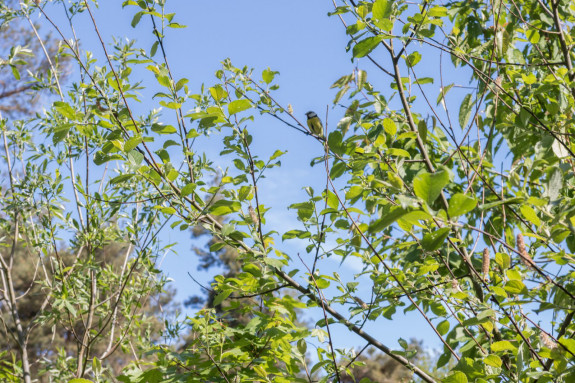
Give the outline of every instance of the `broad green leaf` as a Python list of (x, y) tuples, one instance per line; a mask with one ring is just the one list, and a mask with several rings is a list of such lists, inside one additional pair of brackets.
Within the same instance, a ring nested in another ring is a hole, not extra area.
[(467, 377), (463, 372), (459, 371), (456, 371), (451, 374), (445, 378), (440, 381), (443, 383), (468, 383), (468, 381)]
[(381, 20), (389, 18), (392, 12), (393, 0), (377, 0), (373, 3), (372, 10), (373, 18), (376, 20)]
[(349, 200), (356, 198), (364, 192), (364, 188), (363, 188), (359, 186), (352, 186), (347, 192), (345, 196), (346, 199)]
[(285, 154), (287, 152), (279, 150), (278, 150), (277, 149), (269, 159), (271, 161)]
[(439, 317), (444, 317), (447, 315), (447, 311), (445, 307), (441, 303), (437, 302), (433, 302), (430, 304), (430, 308), (433, 313)]
[(330, 150), (337, 155), (342, 155), (345, 151), (345, 147), (342, 143), (342, 139), (343, 139), (341, 132), (336, 130), (328, 135), (328, 145)]
[(150, 50), (150, 56), (153, 57), (156, 53), (159, 46), (159, 42), (157, 41), (155, 41), (152, 45), (151, 49)]
[(519, 280), (511, 280), (504, 284), (504, 290), (512, 294), (519, 294), (526, 289), (525, 285)]
[(501, 367), (502, 363), (502, 361), (500, 357), (496, 355), (492, 354), (490, 355), (489, 355), (483, 360), (485, 364), (490, 366), (498, 368)]
[(385, 118), (382, 122), (384, 129), (386, 132), (388, 134), (393, 137), (394, 136), (396, 135), (397, 131), (397, 126), (395, 122), (390, 118)]
[(353, 48), (352, 52), (354, 58), (360, 58), (365, 56), (375, 49), (384, 38), (384, 36), (379, 35), (377, 36), (372, 36), (358, 42)]
[(448, 320), (444, 320), (437, 325), (437, 331), (441, 334), (439, 335), (444, 335), (448, 333), (450, 326), (450, 324)]
[(370, 224), (368, 231), (372, 233), (376, 233), (382, 230), (393, 223), (398, 219), (409, 212), (407, 210), (400, 207), (394, 207), (386, 214), (379, 219)]
[(575, 339), (572, 339), (563, 337), (558, 340), (560, 344), (564, 346), (570, 353), (572, 355), (574, 355), (575, 353)]
[(177, 132), (176, 128), (170, 125), (165, 125), (157, 123), (153, 123), (155, 124), (152, 124), (151, 130), (159, 134), (172, 134)]
[(420, 53), (416, 51), (412, 53), (406, 58), (406, 63), (411, 67), (415, 66), (421, 59), (422, 57)]
[(499, 341), (492, 343), (491, 348), (492, 352), (510, 351), (515, 352), (517, 349), (517, 347), (513, 345), (510, 341), (504, 341)]
[(472, 112), (473, 102), (473, 100), (471, 94), (467, 94), (461, 103), (459, 113), (459, 122), (461, 129), (465, 129), (466, 127)]
[(465, 214), (474, 209), (477, 205), (477, 200), (469, 196), (459, 193), (457, 193), (450, 198), (448, 212), (449, 216), (454, 217), (460, 216)]
[(134, 29), (137, 26), (141, 18), (144, 14), (143, 12), (137, 12), (134, 16), (131, 23), (131, 25)]
[(439, 104), (444, 98), (449, 91), (454, 85), (455, 84), (450, 84), (442, 88), (440, 88), (440, 92), (436, 101), (436, 105), (440, 105)]
[(527, 220), (533, 224), (538, 227), (541, 226), (541, 221), (537, 215), (537, 214), (534, 209), (530, 206), (526, 205), (522, 205), (520, 208), (520, 211), (523, 217)]
[(428, 12), (428, 16), (433, 17), (446, 17), (448, 14), (448, 9), (442, 6), (433, 6)]
[(222, 86), (218, 84), (213, 87), (209, 88), (210, 93), (213, 99), (217, 102), (223, 99), (227, 96), (227, 92), (224, 90)]
[(441, 170), (435, 173), (421, 173), (414, 178), (413, 185), (414, 191), (417, 196), (423, 200), (430, 206), (431, 206), (441, 193), (442, 189), (449, 183), (449, 176), (448, 172), (444, 170)]
[(303, 203), (299, 203), (290, 205), (289, 208), (292, 209), (296, 209), (299, 219), (305, 221), (312, 217), (314, 211), (314, 207), (312, 203), (310, 202), (305, 202)]
[(235, 100), (229, 103), (228, 106), (228, 111), (230, 115), (230, 116), (243, 111), (251, 108), (252, 106), (250, 101), (246, 99), (242, 99), (238, 100)]
[(233, 290), (226, 290), (216, 295), (215, 299), (214, 297), (213, 305), (214, 307), (220, 305), (224, 300), (230, 296)]
[(450, 227), (445, 227), (437, 230), (435, 232), (426, 234), (421, 241), (421, 244), (424, 249), (428, 251), (434, 251), (442, 247), (450, 232)]
[(483, 210), (487, 210), (497, 206), (503, 205), (503, 204), (507, 205), (520, 203), (524, 201), (524, 197), (515, 197), (511, 198), (500, 200), (490, 203), (483, 204), (479, 206), (479, 209)]
[(328, 190), (327, 193), (327, 205), (332, 208), (334, 209), (338, 209), (339, 205), (339, 201), (337, 196), (332, 192)]
[(528, 39), (531, 44), (537, 44), (540, 40), (540, 35), (539, 31), (533, 28), (528, 28), (526, 32), (526, 35)]
[(141, 164), (144, 158), (144, 155), (138, 151), (136, 150), (131, 150), (127, 155), (129, 163), (136, 166)]
[(318, 288), (323, 289), (329, 287), (330, 283), (329, 281), (323, 278), (320, 278), (316, 277), (315, 279), (315, 283), (316, 283)]
[(176, 210), (172, 207), (164, 207), (159, 210), (166, 215), (172, 215), (176, 213)]
[(190, 81), (186, 78), (182, 78), (176, 83), (175, 90), (178, 91), (183, 87), (185, 87), (183, 86), (189, 82)]
[(128, 139), (124, 145), (124, 150), (125, 152), (129, 152), (136, 148), (139, 144), (143, 141), (141, 137), (137, 136), (136, 137), (132, 137)]
[(434, 83), (434, 79), (431, 77), (421, 77), (416, 80), (415, 83), (421, 85), (428, 84), (432, 84)]
[(218, 200), (211, 206), (209, 210), (211, 214), (216, 215), (225, 215), (237, 212), (242, 208), (239, 202), (223, 200)]
[(186, 185), (181, 189), (180, 194), (183, 198), (184, 197), (190, 194), (195, 190), (196, 186), (196, 184), (194, 183), (190, 183)]
[(547, 178), (546, 189), (544, 195), (549, 197), (550, 201), (556, 201), (560, 195), (561, 190), (563, 186), (563, 173), (559, 167), (556, 166), (552, 168), (547, 170)]
[(69, 123), (65, 123), (67, 124), (60, 124), (55, 127), (53, 131), (52, 140), (54, 145), (55, 145), (64, 140), (67, 136), (70, 130), (73, 126), (73, 124)]
[(266, 84), (270, 84), (273, 80), (275, 76), (278, 72), (273, 71), (269, 68), (266, 69), (262, 71), (262, 78)]
[(55, 109), (64, 117), (72, 120), (76, 119), (76, 112), (68, 103), (60, 101), (56, 101), (53, 105), (54, 105)]
[(118, 184), (122, 182), (126, 181), (132, 178), (135, 174), (121, 174), (123, 175), (119, 175), (111, 179), (109, 182), (111, 185)]

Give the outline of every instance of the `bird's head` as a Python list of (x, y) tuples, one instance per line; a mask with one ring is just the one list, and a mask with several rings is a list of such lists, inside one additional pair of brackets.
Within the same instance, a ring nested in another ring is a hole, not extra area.
[(311, 111), (310, 111), (306, 113), (307, 118), (310, 119), (318, 116), (317, 115), (315, 112)]

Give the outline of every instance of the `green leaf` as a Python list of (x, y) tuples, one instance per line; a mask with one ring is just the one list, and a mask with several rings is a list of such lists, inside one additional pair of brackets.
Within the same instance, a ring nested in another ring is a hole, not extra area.
[(495, 352), (510, 351), (515, 352), (517, 349), (517, 347), (513, 345), (510, 341), (507, 341), (503, 340), (505, 341), (499, 341), (492, 343), (491, 348), (492, 351)]
[(118, 184), (120, 183), (128, 180), (134, 176), (134, 174), (121, 174), (123, 175), (119, 175), (111, 179), (109, 182), (111, 185)]
[(216, 295), (215, 299), (214, 297), (213, 305), (214, 307), (219, 305), (227, 298), (231, 295), (232, 291), (233, 290), (226, 290)]
[(428, 131), (426, 122), (424, 120), (420, 120), (417, 127), (418, 129), (418, 133), (422, 141), (425, 143), (427, 142), (427, 137)]
[(190, 183), (186, 185), (181, 189), (180, 194), (183, 198), (184, 197), (190, 194), (195, 190), (196, 186), (196, 184), (194, 183)]
[(262, 78), (266, 84), (270, 84), (273, 80), (275, 76), (278, 72), (272, 71), (269, 67), (262, 72)]
[(159, 44), (159, 42), (157, 41), (155, 41), (152, 46), (150, 50), (150, 56), (152, 57), (156, 54)]
[(144, 155), (138, 151), (134, 150), (132, 150), (127, 155), (129, 163), (136, 166), (141, 164), (144, 158)]
[(500, 205), (504, 204), (506, 205), (511, 204), (515, 204), (520, 203), (524, 201), (524, 197), (514, 197), (512, 198), (511, 198), (500, 200), (490, 203), (483, 204), (479, 206), (479, 209), (483, 210), (487, 210)]
[(496, 355), (492, 354), (484, 358), (484, 363), (487, 365), (498, 368), (501, 367), (502, 363), (502, 361), (500, 357)]
[(417, 196), (423, 200), (430, 206), (431, 206), (441, 193), (442, 189), (449, 183), (449, 176), (448, 172), (444, 170), (441, 170), (435, 173), (421, 173), (416, 176), (413, 182), (414, 191)]
[(537, 44), (540, 40), (540, 35), (539, 31), (533, 28), (528, 28), (526, 32), (526, 35), (528, 39), (531, 44)]
[(159, 134), (172, 134), (177, 132), (176, 128), (170, 125), (165, 125), (157, 123), (153, 123), (151, 129), (152, 131)]
[(227, 92), (225, 91), (221, 85), (218, 84), (213, 87), (209, 88), (209, 91), (213, 99), (217, 102), (221, 100), (227, 96)]
[(421, 241), (421, 244), (424, 249), (428, 251), (434, 251), (440, 248), (444, 243), (450, 232), (450, 227), (445, 227), (437, 230), (435, 232), (426, 234)]
[(522, 205), (520, 208), (520, 211), (523, 217), (527, 220), (533, 224), (538, 227), (541, 226), (541, 221), (537, 215), (536, 211), (530, 206), (526, 205)]
[(558, 342), (566, 348), (571, 354), (571, 355), (575, 354), (575, 340), (573, 339), (565, 338), (563, 337), (559, 339)]
[(438, 97), (437, 98), (436, 105), (440, 105), (439, 104), (444, 98), (448, 92), (454, 85), (455, 84), (450, 84), (440, 89), (440, 93)]
[(69, 379), (68, 383), (93, 383), (92, 381), (87, 379), (81, 378), (75, 378), (70, 380)]
[(68, 103), (59, 101), (55, 101), (53, 105), (56, 110), (64, 117), (72, 120), (76, 119), (76, 112)]
[(135, 148), (143, 141), (141, 137), (137, 136), (138, 137), (132, 137), (126, 141), (126, 142), (124, 145), (124, 150), (125, 152), (129, 152), (133, 150)]
[(449, 321), (448, 320), (444, 320), (437, 325), (437, 330), (440, 334), (441, 335), (445, 335), (449, 331), (450, 325)]
[(519, 294), (526, 289), (526, 286), (519, 280), (510, 280), (505, 284), (504, 289), (506, 291), (512, 294)]
[(421, 59), (422, 56), (421, 55), (419, 52), (415, 51), (408, 56), (406, 60), (408, 66), (412, 67), (416, 65)]
[(251, 102), (249, 100), (245, 99), (241, 99), (239, 100), (235, 100), (229, 103), (228, 106), (228, 111), (230, 116), (243, 111), (251, 108), (252, 106)]
[(188, 26), (184, 25), (174, 22), (167, 24), (167, 27), (177, 29), (185, 28)]
[(67, 124), (61, 124), (56, 126), (53, 132), (52, 140), (54, 145), (58, 144), (60, 142), (66, 138), (69, 132), (73, 125), (69, 123), (65, 123)]
[(319, 278), (317, 277), (315, 278), (315, 282), (318, 288), (320, 289), (324, 289), (329, 287), (330, 283), (329, 281), (323, 278)]
[(437, 302), (433, 302), (430, 304), (430, 308), (433, 313), (439, 317), (444, 317), (447, 315), (447, 311), (445, 307), (441, 303)]
[(172, 215), (177, 212), (176, 211), (173, 207), (164, 207), (160, 209), (161, 212), (167, 215)]
[(178, 91), (186, 84), (190, 81), (186, 78), (182, 78), (176, 83), (175, 90)]
[(373, 4), (372, 9), (372, 13), (373, 17), (375, 20), (379, 20), (388, 19), (390, 16), (392, 11), (393, 1), (383, 0), (376, 0)]
[(136, 27), (139, 22), (141, 18), (144, 13), (142, 12), (137, 12), (134, 16), (132, 20), (131, 25), (132, 27)]
[(442, 383), (468, 383), (468, 381), (467, 377), (463, 372), (459, 371), (456, 371), (452, 373), (452, 374), (441, 380)]
[(339, 205), (339, 201), (336, 195), (332, 192), (328, 190), (327, 193), (327, 205), (332, 208), (334, 209), (338, 209)]
[(401, 207), (395, 206), (386, 214), (379, 219), (370, 224), (368, 230), (371, 233), (376, 233), (382, 230), (393, 223), (398, 219), (409, 212)]
[(384, 128), (385, 132), (391, 136), (395, 136), (397, 132), (397, 126), (395, 122), (390, 118), (385, 118), (382, 123)]
[(469, 196), (459, 193), (457, 193), (450, 198), (449, 203), (448, 213), (450, 217), (456, 217), (465, 214), (474, 209), (477, 205), (477, 200)]
[(276, 150), (270, 158), (269, 160), (271, 161), (285, 154), (286, 153), (285, 151), (277, 150)]
[(352, 52), (354, 58), (360, 58), (365, 56), (375, 49), (384, 38), (384, 36), (379, 35), (377, 36), (372, 36), (358, 42), (353, 48)]
[(469, 120), (472, 111), (473, 101), (471, 95), (472, 94), (467, 94), (464, 98), (460, 106), (459, 115), (459, 122), (461, 129), (465, 129)]
[(343, 139), (341, 132), (336, 130), (329, 134), (328, 139), (328, 145), (330, 150), (337, 155), (342, 155), (345, 151), (345, 147), (342, 143), (342, 139)]
[(417, 84), (423, 85), (426, 84), (432, 84), (434, 83), (434, 79), (430, 77), (421, 77), (423, 78), (419, 78), (414, 82)]
[(433, 17), (445, 17), (448, 15), (447, 10), (448, 12), (447, 8), (440, 6), (435, 6), (428, 11), (428, 16)]
[(310, 202), (305, 202), (303, 203), (299, 203), (290, 205), (289, 208), (291, 209), (295, 209), (297, 210), (298, 218), (303, 221), (305, 221), (312, 217), (314, 211), (314, 207), (312, 203)]
[(211, 214), (220, 216), (229, 214), (240, 211), (242, 205), (238, 202), (223, 200), (218, 200), (211, 206), (209, 210)]
[(108, 155), (102, 152), (103, 151), (97, 151), (94, 157), (94, 162), (96, 165), (100, 165), (106, 162), (114, 160), (123, 160), (122, 156), (116, 154), (112, 155)]

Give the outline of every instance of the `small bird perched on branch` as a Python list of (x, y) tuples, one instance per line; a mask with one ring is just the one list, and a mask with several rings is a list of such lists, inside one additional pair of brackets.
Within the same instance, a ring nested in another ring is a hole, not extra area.
[(311, 111), (310, 111), (306, 113), (307, 119), (307, 124), (311, 132), (319, 137), (323, 137), (323, 126), (321, 121), (315, 112)]
[(255, 210), (251, 205), (248, 209), (250, 217), (255, 227), (257, 227), (259, 224), (259, 217)]

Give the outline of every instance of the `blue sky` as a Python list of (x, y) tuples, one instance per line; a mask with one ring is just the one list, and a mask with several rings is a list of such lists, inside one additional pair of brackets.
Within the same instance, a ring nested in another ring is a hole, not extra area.
[[(356, 65), (368, 71), (368, 79), (376, 84), (384, 93), (389, 91), (389, 79), (380, 74), (367, 61), (351, 62), (351, 54), (344, 51), (348, 40), (339, 18), (326, 16), (333, 8), (331, 1), (304, 0), (240, 2), (236, 0), (210, 1), (180, 0), (168, 0), (168, 11), (177, 13), (174, 21), (188, 26), (184, 29), (167, 30), (166, 51), (171, 68), (176, 78), (187, 77), (192, 92), (199, 92), (201, 85), (215, 82), (214, 72), (219, 69), (221, 60), (229, 58), (235, 66), (254, 67), (256, 75), (268, 67), (281, 73), (275, 82), (281, 87), (274, 95), (282, 105), (291, 104), (302, 122), (306, 111), (315, 110), (323, 119), (328, 105), (332, 129), (343, 114), (342, 110), (331, 108), (336, 91), (329, 88), (338, 78), (351, 72)], [(288, 204), (306, 200), (302, 187), (312, 185), (318, 194), (326, 183), (323, 166), (310, 167), (311, 159), (321, 154), (324, 149), (318, 142), (286, 127), (272, 117), (257, 118), (250, 130), (254, 138), (254, 151), (264, 159), (277, 149), (289, 151), (282, 159), (282, 168), (271, 170), (259, 186), (264, 205), (272, 208), (267, 218), (267, 227), (281, 232), (298, 227), (295, 212), (287, 210)], [(169, 253), (161, 265), (178, 291), (177, 299), (184, 301), (188, 296), (201, 293), (200, 288), (188, 277), (188, 272), (203, 283), (208, 283), (214, 275), (196, 271), (197, 262), (190, 250), (192, 243), (180, 232), (166, 231), (165, 242), (177, 241), (176, 254)], [(121, 2), (103, 0), (95, 14), (99, 30), (106, 43), (111, 44), (113, 37), (129, 36), (148, 49), (153, 41), (149, 19), (143, 18), (136, 30), (129, 26), (136, 8), (121, 9)], [(440, 347), (440, 342), (418, 314), (410, 313), (403, 318), (400, 313), (393, 321), (381, 319), (375, 324), (368, 324), (365, 329), (391, 347), (396, 347), (398, 337), (423, 339), (428, 347)], [(92, 50), (102, 60), (103, 55), (88, 17), (84, 15), (85, 23), (75, 24), (84, 49)], [(329, 259), (320, 266), (323, 273), (327, 274), (336, 271), (347, 279), (361, 267), (351, 260), (340, 266), (338, 259)], [(201, 141), (201, 147), (211, 157), (220, 161), (217, 165), (224, 169), (231, 165), (231, 157), (219, 157), (220, 146), (216, 135), (212, 141)], [(364, 346), (364, 342), (348, 334), (345, 328), (335, 330), (336, 347)], [(298, 261), (297, 254), (305, 258), (305, 244), (290, 243), (285, 245), (278, 241), (277, 246)], [(60, 8), (51, 6), (45, 10), (63, 25)], [(432, 66), (421, 67), (420, 77), (433, 75), (437, 69)], [(362, 291), (364, 300), (369, 300), (369, 291)], [(144, 92), (142, 99), (144, 106), (149, 95)]]

